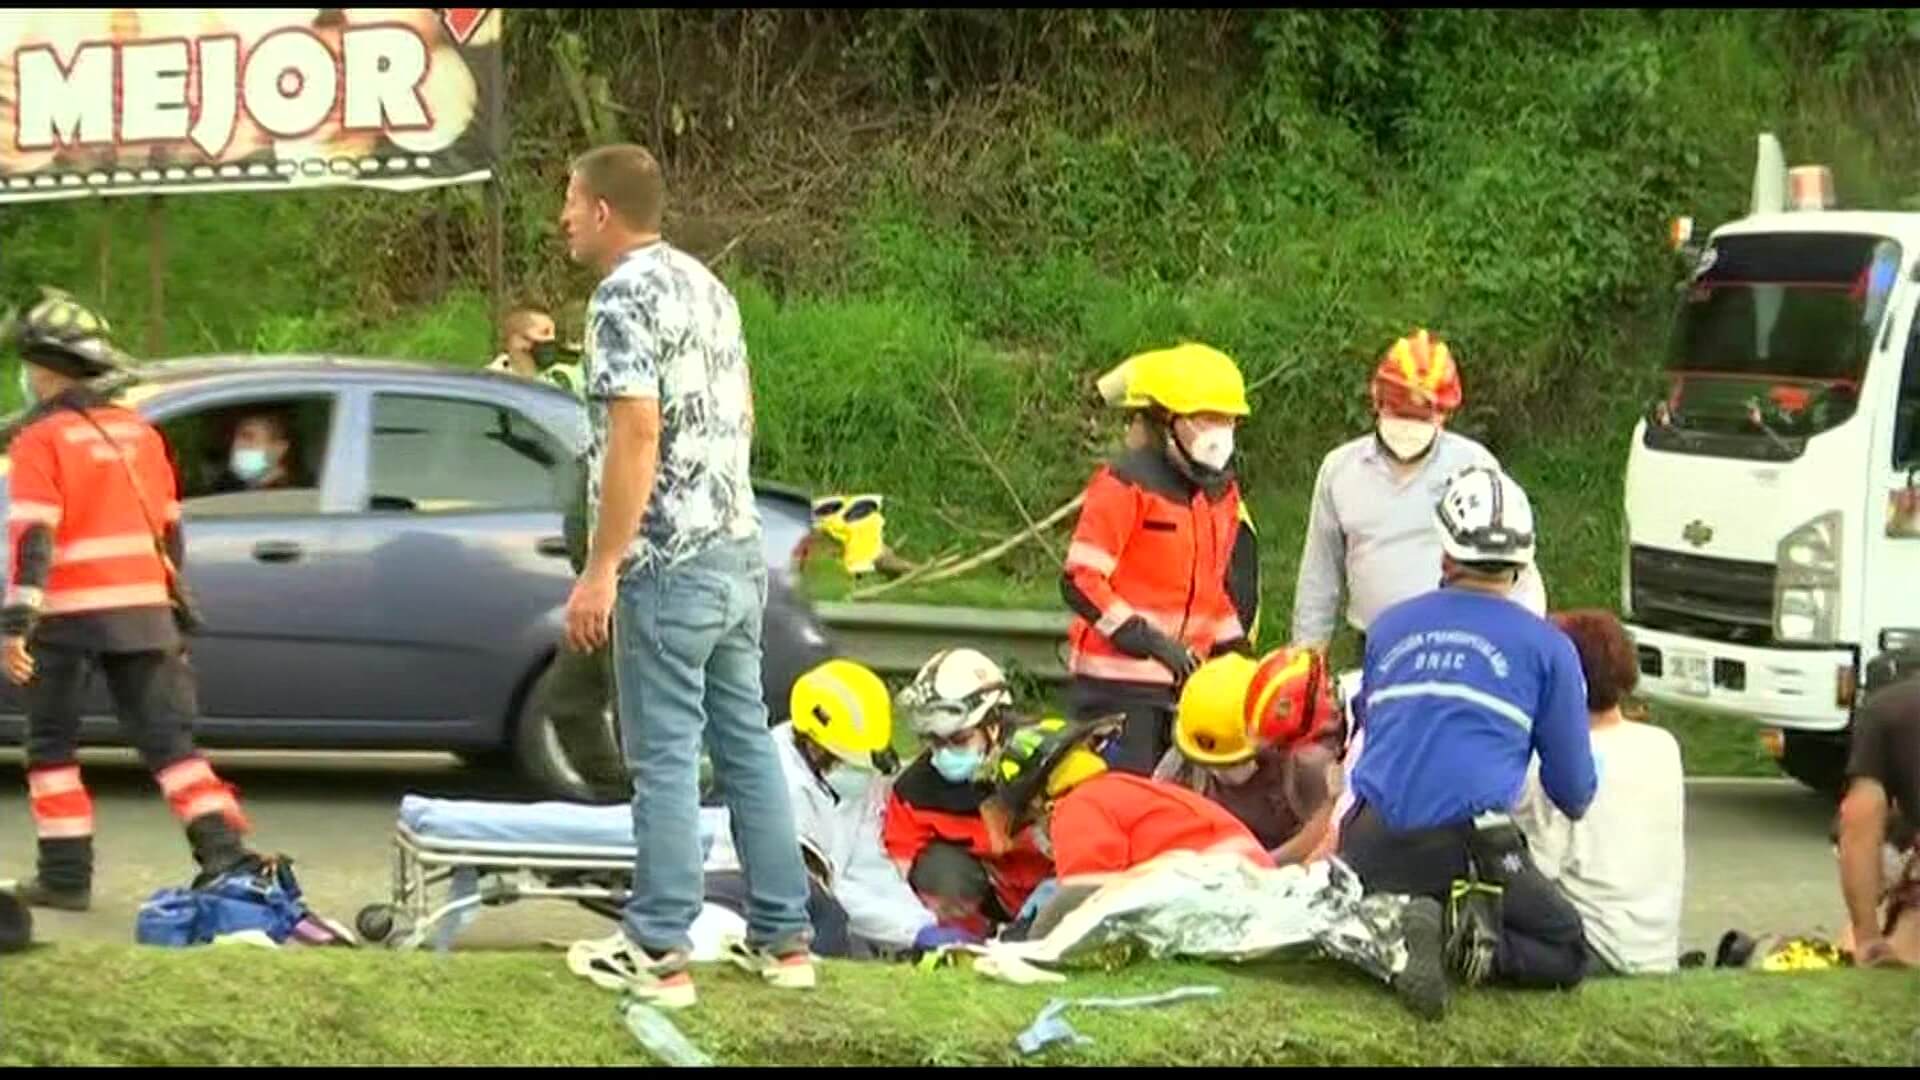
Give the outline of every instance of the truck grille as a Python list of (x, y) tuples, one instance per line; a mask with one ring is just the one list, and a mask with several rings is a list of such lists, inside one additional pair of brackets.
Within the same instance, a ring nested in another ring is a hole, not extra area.
[(1770, 563), (1756, 563), (1688, 555), (1635, 545), (1631, 550), (1630, 581), (1634, 619), (1649, 627), (1730, 642), (1750, 644), (1769, 642), (1773, 629), (1773, 594), (1777, 568)]

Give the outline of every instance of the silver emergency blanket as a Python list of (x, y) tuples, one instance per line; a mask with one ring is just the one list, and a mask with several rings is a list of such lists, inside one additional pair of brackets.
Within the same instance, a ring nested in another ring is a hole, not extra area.
[(1178, 957), (1235, 962), (1251, 961), (1285, 953), (1326, 956), (1351, 963), (1386, 982), (1405, 967), (1406, 953), (1401, 922), (1407, 898), (1387, 895), (1363, 896), (1358, 876), (1336, 858), (1276, 869), (1259, 867), (1236, 855), (1174, 852), (1110, 879), (1057, 923), (1044, 939), (1026, 942), (992, 942), (985, 947), (990, 970), (1017, 970), (1028, 964), (1113, 966), (1133, 959)]

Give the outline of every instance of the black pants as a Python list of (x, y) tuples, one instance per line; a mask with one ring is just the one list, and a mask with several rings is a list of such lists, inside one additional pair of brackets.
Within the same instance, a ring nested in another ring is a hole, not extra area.
[(1175, 695), (1170, 687), (1081, 678), (1071, 682), (1068, 692), (1069, 713), (1075, 721), (1091, 720), (1114, 714), (1125, 715), (1121, 736), (1107, 754), (1108, 765), (1116, 770), (1148, 777), (1172, 744), (1172, 727), (1175, 710)]
[[(123, 738), (135, 747), (147, 768), (156, 775), (195, 754), (192, 732), (198, 709), (194, 675), (184, 650), (176, 648), (127, 652), (104, 652), (54, 644), (37, 644), (31, 649), (38, 669), (25, 694), (28, 713), (27, 762), (29, 771), (71, 765), (77, 758), (83, 704), (91, 670), (96, 665), (104, 675)], [(42, 882), (56, 888), (83, 891), (90, 887), (93, 871), (92, 836), (44, 838), (39, 841), (38, 871)], [(209, 874), (234, 865), (247, 856), (237, 828), (216, 810), (183, 823), (196, 861)]]
[(537, 706), (551, 718), (556, 737), (574, 769), (591, 785), (598, 796), (610, 802), (631, 798), (632, 787), (611, 712), (614, 690), (608, 649), (581, 654), (563, 646), (534, 688)]
[[(1587, 975), (1589, 957), (1579, 913), (1522, 851), (1519, 866), (1505, 871), (1501, 932), (1495, 955), (1495, 975), (1501, 982), (1525, 988), (1571, 988)], [(1467, 876), (1470, 825), (1405, 833), (1392, 833), (1370, 807), (1361, 804), (1341, 831), (1340, 856), (1359, 875), (1366, 892), (1435, 897), (1445, 905), (1453, 881)]]
[(27, 763), (30, 768), (69, 764), (77, 758), (83, 700), (91, 667), (97, 664), (104, 677), (115, 707), (121, 735), (137, 750), (148, 769), (157, 772), (193, 754), (192, 726), (198, 709), (193, 674), (183, 650), (98, 653), (64, 646), (40, 644), (31, 649), (38, 669), (25, 694), (28, 716)]

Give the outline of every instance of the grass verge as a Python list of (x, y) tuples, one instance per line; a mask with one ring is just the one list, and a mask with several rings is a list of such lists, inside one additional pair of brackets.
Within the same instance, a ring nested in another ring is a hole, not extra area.
[[(1277, 962), (1243, 967), (1145, 963), (1114, 974), (1079, 974), (1060, 987), (1008, 988), (963, 971), (919, 972), (892, 966), (829, 963), (819, 992), (795, 995), (765, 988), (729, 968), (702, 969), (699, 1008), (674, 1017), (684, 1034), (720, 1064), (930, 1065), (1015, 1063), (1014, 1038), (1051, 998), (1142, 994), (1185, 985), (1219, 985), (1221, 996), (1138, 1011), (1069, 1010), (1068, 1019), (1094, 1045), (1047, 1050), (1035, 1063), (1207, 1065), (1296, 1064), (1744, 1064), (1920, 1065), (1920, 1031), (1910, 974), (1856, 971), (1770, 975), (1705, 971), (1660, 978), (1595, 982), (1570, 993), (1478, 992), (1460, 996), (1447, 1022), (1425, 1026), (1403, 1013), (1384, 988), (1355, 973), (1320, 962)], [(0, 1063), (22, 1065), (401, 1064), (644, 1064), (650, 1060), (619, 1023), (615, 997), (569, 975), (557, 954), (479, 953), (440, 957), (369, 952), (292, 952), (268, 956), (246, 948), (173, 952), (114, 946), (59, 946), (0, 962)]]

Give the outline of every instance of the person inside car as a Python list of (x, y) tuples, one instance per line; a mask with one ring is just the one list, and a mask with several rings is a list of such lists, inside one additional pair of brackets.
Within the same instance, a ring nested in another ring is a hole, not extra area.
[(235, 426), (226, 470), (213, 486), (213, 493), (222, 494), (246, 491), (311, 488), (314, 483), (301, 464), (290, 417), (276, 409), (244, 415)]

